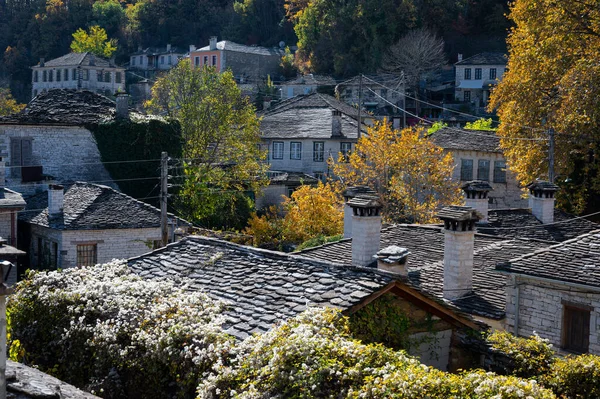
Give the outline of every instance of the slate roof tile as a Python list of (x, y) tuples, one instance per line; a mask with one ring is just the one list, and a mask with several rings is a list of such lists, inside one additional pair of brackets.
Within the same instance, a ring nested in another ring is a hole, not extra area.
[[(62, 67), (85, 66), (91, 66), (92, 58), (94, 59), (94, 66), (101, 67), (110, 67), (110, 62), (106, 59), (101, 57), (95, 56), (88, 52), (84, 52), (82, 53), (69, 53), (60, 57), (50, 60), (45, 62), (44, 67)], [(40, 67), (39, 63), (35, 67)]]
[(429, 136), (434, 143), (446, 150), (458, 150), (475, 151), (501, 153), (500, 146), (500, 140), (494, 131), (489, 131), (469, 130), (452, 127), (444, 127), (433, 133)]
[[(276, 56), (280, 57), (284, 55), (285, 51), (278, 47), (274, 47), (270, 48), (258, 46), (249, 46), (241, 44), (236, 43), (231, 41), (224, 40), (216, 43), (217, 50), (222, 50), (242, 53), (259, 55), (268, 56)], [(214, 51), (210, 50), (210, 46), (205, 46), (196, 50), (197, 51)]]
[(505, 54), (498, 52), (484, 52), (472, 56), (455, 63), (455, 65), (507, 65), (507, 58)]

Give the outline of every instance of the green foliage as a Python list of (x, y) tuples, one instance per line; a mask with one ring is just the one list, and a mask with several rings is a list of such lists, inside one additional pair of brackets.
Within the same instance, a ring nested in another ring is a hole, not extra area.
[(487, 337), (487, 341), (492, 344), (492, 348), (511, 358), (513, 370), (506, 370), (511, 374), (521, 377), (526, 378), (548, 373), (554, 361), (555, 354), (550, 344), (545, 340), (536, 335), (529, 338), (525, 338), (517, 337), (505, 331), (495, 331)]
[(470, 130), (496, 131), (498, 129), (493, 126), (493, 122), (492, 118), (486, 119), (482, 118), (477, 120), (473, 122), (466, 122), (465, 127), (465, 129)]
[(300, 251), (305, 249), (314, 247), (322, 245), (328, 243), (332, 242), (336, 242), (344, 238), (342, 233), (338, 235), (330, 236), (320, 235), (305, 241), (298, 246), (294, 251)]
[(431, 127), (427, 129), (427, 135), (430, 135), (438, 131), (439, 130), (448, 126), (448, 124), (440, 121), (436, 122), (434, 122)]
[(574, 398), (596, 398), (600, 397), (600, 357), (596, 355), (585, 354), (578, 356), (569, 356), (565, 358), (557, 358), (552, 366), (551, 372), (547, 375), (542, 377), (541, 382), (544, 386), (552, 389), (558, 397)]
[[(156, 197), (160, 191), (157, 185), (160, 174), (160, 159), (162, 151), (166, 151), (171, 158), (179, 158), (182, 154), (182, 142), (180, 126), (176, 120), (153, 118), (127, 120), (118, 119), (109, 123), (88, 126), (94, 137), (100, 152), (102, 161), (106, 162), (105, 167), (124, 193), (136, 198)], [(150, 198), (143, 200), (158, 206), (158, 198)], [(138, 160), (141, 162), (110, 163), (123, 160), (134, 161)], [(146, 179), (155, 176), (156, 180)], [(143, 180), (129, 180), (138, 178)], [(154, 160), (149, 162), (145, 160)]]
[(284, 55), (282, 57), (280, 65), (282, 73), (285, 78), (290, 78), (295, 77), (298, 71), (295, 65), (295, 60), (294, 56), (291, 52), (289, 46), (286, 46)]
[(8, 115), (20, 112), (25, 106), (25, 104), (20, 104), (13, 98), (11, 93), (9, 89), (0, 88), (0, 116)]
[(77, 53), (90, 52), (100, 57), (110, 58), (117, 49), (117, 43), (115, 39), (108, 39), (106, 31), (98, 26), (91, 26), (88, 32), (87, 32), (80, 28), (73, 35), (73, 40), (70, 47), (72, 51)]
[(118, 0), (101, 0), (93, 3), (92, 7), (93, 25), (97, 25), (106, 30), (107, 34), (111, 36), (116, 35), (124, 24), (126, 18), (126, 14), (124, 8)]
[[(250, 192), (238, 192), (224, 193), (219, 191), (201, 190), (194, 197), (194, 202), (191, 206), (201, 206), (206, 207), (202, 213), (202, 217), (196, 219), (196, 223), (200, 226), (213, 229), (239, 231), (243, 230), (246, 226), (254, 211), (254, 202)], [(190, 204), (179, 202), (179, 206), (183, 208), (189, 208)]]

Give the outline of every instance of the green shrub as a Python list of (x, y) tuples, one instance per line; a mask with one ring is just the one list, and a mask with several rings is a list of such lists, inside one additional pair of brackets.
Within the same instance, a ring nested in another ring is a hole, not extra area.
[(586, 354), (578, 356), (571, 356), (564, 358), (559, 358), (555, 361), (549, 374), (542, 376), (541, 381), (545, 386), (552, 389), (557, 396), (573, 399), (580, 398), (600, 398), (600, 356)]
[(305, 249), (314, 247), (328, 243), (333, 242), (339, 241), (339, 240), (343, 239), (343, 234), (338, 234), (340, 235), (328, 236), (320, 235), (305, 241), (297, 247), (295, 251), (300, 251)]
[(526, 338), (517, 337), (505, 331), (496, 331), (489, 335), (487, 339), (492, 346), (492, 348), (506, 356), (510, 359), (509, 369), (505, 370), (506, 373), (524, 378), (528, 378), (549, 373), (555, 358), (555, 353), (548, 341), (543, 339), (536, 335)]

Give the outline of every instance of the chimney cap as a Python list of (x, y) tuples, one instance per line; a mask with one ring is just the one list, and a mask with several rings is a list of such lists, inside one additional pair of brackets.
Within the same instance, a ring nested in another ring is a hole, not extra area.
[(486, 192), (493, 191), (493, 187), (488, 183), (490, 182), (479, 180), (472, 180), (474, 181), (469, 181), (465, 183), (462, 187), (462, 189), (466, 192)]
[(475, 222), (483, 218), (480, 212), (470, 207), (462, 206), (448, 206), (440, 210), (436, 216), (444, 221), (455, 222)]
[(381, 209), (383, 206), (376, 195), (363, 194), (359, 194), (347, 202), (348, 205), (353, 208), (370, 208)]
[(559, 187), (553, 183), (546, 181), (541, 180), (537, 180), (525, 186), (530, 190), (531, 194), (535, 191), (540, 192), (549, 192), (554, 193), (558, 191)]
[(375, 256), (379, 260), (386, 263), (396, 263), (401, 261), (411, 254), (411, 253), (407, 248), (401, 247), (394, 245), (392, 245), (380, 250)]
[(64, 188), (64, 186), (56, 184), (50, 184), (49, 187), (50, 190), (63, 190)]
[(361, 194), (376, 195), (376, 192), (370, 188), (371, 187), (364, 185), (360, 185), (362, 186), (350, 186), (346, 188), (343, 192), (343, 196), (346, 200), (347, 201)]

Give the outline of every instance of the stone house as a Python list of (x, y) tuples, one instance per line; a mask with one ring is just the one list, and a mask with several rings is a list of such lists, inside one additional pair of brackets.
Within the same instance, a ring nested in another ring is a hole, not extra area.
[(311, 175), (297, 172), (275, 172), (271, 171), (267, 173), (269, 178), (269, 185), (263, 188), (261, 195), (257, 196), (255, 200), (255, 205), (256, 209), (261, 209), (280, 204), (283, 200), (283, 196), (290, 196), (296, 189), (302, 185), (317, 185), (319, 180)]
[(156, 72), (169, 70), (177, 64), (180, 59), (184, 57), (187, 52), (186, 50), (168, 44), (164, 47), (149, 47), (144, 49), (140, 46), (137, 51), (130, 54), (129, 68), (128, 69), (146, 78), (155, 76)]
[(523, 193), (514, 173), (509, 168), (500, 146), (500, 140), (494, 131), (479, 131), (469, 130), (453, 127), (444, 127), (429, 136), (435, 144), (452, 154), (455, 165), (453, 176), (453, 180), (463, 182), (478, 180), (489, 182), (493, 189), (488, 199), (492, 208), (517, 208), (526, 207), (527, 203), (522, 197)]
[(497, 83), (502, 77), (506, 69), (507, 59), (503, 53), (488, 52), (484, 52), (465, 59), (460, 59), (455, 65), (455, 101), (472, 104), (477, 108), (481, 108), (486, 107), (489, 100), (490, 92)]
[(88, 90), (107, 95), (113, 95), (118, 92), (125, 92), (125, 69), (117, 66), (113, 59), (107, 60), (89, 53), (70, 53), (52, 60), (46, 61), (42, 58), (38, 64), (32, 67), (32, 98), (51, 89), (65, 89)]
[(306, 74), (295, 78), (282, 83), (280, 86), (280, 97), (282, 100), (291, 98), (300, 95), (307, 95), (312, 93), (316, 93), (318, 88), (324, 87), (329, 88), (336, 86), (336, 80), (328, 76)]
[[(26, 211), (21, 213), (19, 217), (23, 239), (21, 245), (29, 254), (30, 267), (38, 269), (51, 269), (93, 265), (108, 262), (114, 259), (141, 255), (160, 245), (161, 236), (160, 219), (160, 210), (106, 186), (88, 183), (76, 182), (65, 190), (63, 186), (51, 185), (48, 191), (29, 198)], [(170, 241), (174, 241), (174, 233), (179, 225), (187, 225), (178, 218), (169, 217), (169, 233)]]
[[(262, 142), (268, 149), (268, 161), (272, 172), (297, 172), (307, 174), (322, 179), (332, 173), (328, 166), (328, 159), (333, 158), (336, 162), (340, 155), (346, 154), (352, 151), (357, 141), (358, 133), (357, 110), (325, 94), (315, 93), (305, 96), (298, 96), (282, 102), (263, 113), (260, 127)], [(366, 126), (362, 126), (361, 132), (366, 133)]]
[(217, 42), (217, 36), (210, 37), (209, 45), (198, 49), (191, 50), (189, 54), (191, 64), (196, 67), (210, 66), (214, 67), (220, 72), (230, 69), (235, 77), (237, 82), (242, 84), (247, 83), (261, 83), (269, 75), (273, 77), (280, 74), (279, 73), (281, 59), (284, 54), (284, 50), (280, 48), (269, 48), (257, 46), (249, 46), (240, 44), (225, 40)]

